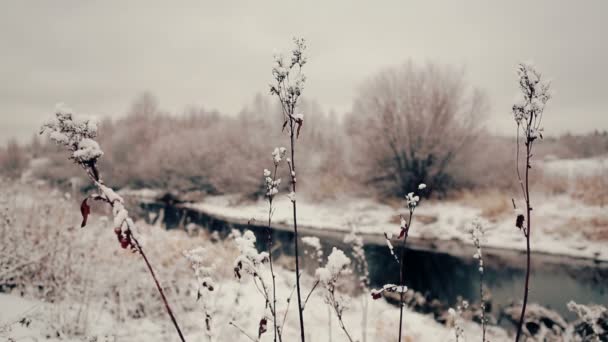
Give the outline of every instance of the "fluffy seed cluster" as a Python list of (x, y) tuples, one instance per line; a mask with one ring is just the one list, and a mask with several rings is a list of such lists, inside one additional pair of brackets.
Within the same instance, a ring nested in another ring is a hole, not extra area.
[(97, 135), (97, 123), (96, 119), (75, 115), (73, 111), (62, 104), (57, 104), (55, 111), (55, 115), (45, 123), (43, 125), (40, 130), (40, 134), (47, 133), (49, 138), (58, 144), (65, 146), (70, 150), (72, 154), (70, 158), (78, 162), (88, 163), (94, 162), (104, 154), (98, 143), (94, 139)]
[(234, 265), (234, 271), (237, 278), (241, 279), (243, 271), (253, 276), (257, 276), (261, 273), (259, 269), (262, 264), (267, 261), (269, 256), (267, 252), (258, 252), (255, 246), (256, 238), (253, 232), (247, 229), (242, 235), (237, 231), (233, 231), (233, 235), (235, 236), (235, 242), (240, 253), (235, 260)]

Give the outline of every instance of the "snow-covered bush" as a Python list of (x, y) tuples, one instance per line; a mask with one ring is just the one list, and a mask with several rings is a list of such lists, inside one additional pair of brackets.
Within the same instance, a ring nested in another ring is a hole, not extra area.
[(576, 340), (586, 341), (595, 342), (606, 341), (608, 338), (608, 310), (605, 306), (599, 305), (587, 305), (577, 304), (574, 300), (567, 303), (568, 309), (576, 314), (580, 321), (575, 327), (575, 332), (574, 330)]

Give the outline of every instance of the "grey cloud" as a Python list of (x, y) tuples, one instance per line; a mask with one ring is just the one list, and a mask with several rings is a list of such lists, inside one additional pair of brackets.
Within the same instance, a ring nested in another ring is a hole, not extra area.
[(151, 1), (3, 1), (0, 5), (0, 135), (3, 141), (10, 136), (29, 137), (57, 102), (62, 101), (80, 111), (115, 116), (123, 114), (138, 93), (149, 89), (158, 96), (164, 109), (178, 112), (189, 105), (201, 105), (234, 114), (258, 92), (266, 93), (273, 48), (289, 48), (290, 36), (301, 35), (309, 40), (311, 58), (307, 96), (318, 100), (326, 110), (348, 111), (360, 82), (384, 67), (401, 63), (408, 59), (463, 65), (471, 82), (488, 92), (493, 110), (487, 125), (497, 133), (512, 132), (508, 113), (516, 88), (513, 66), (520, 60), (533, 60), (544, 73), (554, 79), (555, 98), (548, 110), (546, 126), (548, 132), (561, 133), (567, 130), (578, 132), (608, 128), (608, 97), (604, 96), (607, 73), (608, 47), (603, 38), (608, 26), (603, 17), (608, 9), (608, 3), (599, 0), (582, 2), (528, 1), (491, 2), (484, 1), (450, 2), (404, 1), (194, 1), (161, 2)]

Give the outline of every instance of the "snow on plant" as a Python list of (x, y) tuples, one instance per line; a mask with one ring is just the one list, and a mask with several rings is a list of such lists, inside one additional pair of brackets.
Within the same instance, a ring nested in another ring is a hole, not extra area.
[[(314, 250), (314, 254), (309, 255), (320, 264), (318, 265), (320, 265), (323, 259), (323, 251), (321, 247), (320, 239), (318, 237), (312, 236), (302, 237), (302, 242), (306, 245), (310, 247)], [(305, 254), (307, 254), (307, 251), (305, 251)]]
[[(516, 165), (517, 175), (525, 204), (525, 213), (518, 212), (516, 218), (516, 227), (521, 229), (526, 239), (526, 272), (524, 294), (522, 309), (517, 329), (516, 342), (519, 341), (522, 331), (528, 299), (531, 251), (530, 243), (531, 227), (531, 211), (529, 170), (533, 167), (531, 163), (533, 144), (542, 137), (543, 129), (541, 125), (544, 111), (546, 104), (551, 97), (550, 90), (550, 82), (543, 80), (541, 74), (529, 63), (520, 63), (517, 68), (517, 72), (519, 80), (520, 98), (512, 108), (513, 117), (517, 125), (517, 136)], [(520, 142), (523, 138), (524, 154), (521, 158), (525, 160), (525, 169), (523, 179), (520, 169)]]
[(213, 272), (213, 268), (205, 265), (204, 260), (204, 249), (200, 247), (182, 252), (189, 262), (196, 278), (197, 294), (197, 301), (201, 302), (202, 309), (205, 316), (205, 331), (208, 341), (212, 341), (214, 335), (212, 326), (213, 320), (213, 314), (215, 310), (213, 304), (210, 300), (211, 295), (215, 291), (216, 287), (215, 283), (212, 277)]
[(273, 323), (274, 341), (276, 341), (279, 334), (276, 313), (276, 276), (274, 272), (272, 253), (273, 249), (273, 244), (271, 224), (273, 213), (274, 213), (273, 202), (275, 195), (278, 194), (278, 188), (281, 182), (281, 178), (277, 178), (277, 171), (280, 164), (285, 159), (286, 151), (285, 147), (276, 147), (272, 153), (272, 157), (274, 166), (273, 173), (266, 168), (263, 173), (266, 187), (266, 197), (268, 201), (268, 214), (267, 237), (267, 246), (269, 263), (272, 280), (272, 303), (268, 304), (272, 306)]
[(485, 315), (486, 310), (484, 289), (484, 265), (482, 248), (482, 244), (484, 240), (485, 230), (482, 224), (479, 220), (475, 220), (472, 224), (472, 228), (470, 230), (471, 239), (476, 249), (476, 251), (472, 257), (478, 260), (478, 270), (480, 277), (479, 291), (480, 301), (481, 316), (482, 332), (482, 342), (486, 342), (486, 333), (487, 319)]
[(107, 203), (111, 206), (114, 218), (113, 223), (115, 233), (122, 248), (129, 248), (134, 252), (138, 252), (144, 260), (171, 319), (181, 340), (185, 341), (184, 337), (150, 263), (140, 243), (133, 235), (134, 223), (124, 205), (124, 200), (112, 189), (105, 185), (97, 167), (97, 162), (103, 153), (99, 145), (94, 139), (97, 135), (97, 123), (94, 119), (86, 118), (77, 115), (70, 109), (61, 104), (56, 107), (54, 116), (41, 127), (40, 134), (46, 134), (58, 144), (66, 147), (70, 153), (70, 159), (82, 167), (97, 189), (97, 193), (89, 196), (82, 201), (81, 206), (82, 221), (81, 227), (86, 226), (90, 208), (87, 202), (90, 199)]
[(355, 268), (358, 274), (360, 274), (359, 279), (359, 284), (361, 289), (365, 291), (369, 288), (370, 281), (369, 278), (369, 269), (367, 260), (365, 256), (364, 246), (362, 237), (358, 235), (356, 230), (354, 226), (353, 226), (350, 233), (345, 236), (343, 242), (351, 246), (352, 246), (352, 250), (353, 258), (355, 261)]
[(600, 322), (603, 319), (608, 322), (608, 310), (606, 307), (599, 305), (588, 305), (577, 304), (574, 300), (567, 303), (568, 309), (576, 314), (581, 321), (587, 326), (581, 331), (582, 337), (584, 341), (588, 341), (599, 342), (601, 337), (608, 337), (608, 329), (603, 328)]
[[(234, 274), (240, 281), (246, 274), (250, 275), (252, 280), (260, 294), (262, 295), (265, 301), (265, 307), (269, 313), (264, 314), (258, 324), (258, 332), (256, 341), (260, 339), (263, 333), (267, 332), (268, 319), (273, 319), (276, 333), (275, 338), (282, 342), (282, 333), (278, 327), (276, 308), (275, 291), (272, 296), (263, 275), (263, 265), (269, 261), (269, 252), (258, 252), (255, 246), (256, 238), (252, 231), (247, 230), (242, 234), (236, 230), (232, 232), (235, 242), (240, 253), (234, 261)], [(251, 339), (251, 335), (247, 333), (233, 322), (229, 322), (243, 333), (243, 334)]]
[[(400, 294), (400, 308), (399, 331), (399, 341), (401, 341), (402, 336), (403, 314), (403, 310), (405, 303), (405, 293), (407, 292), (407, 288), (404, 283), (404, 272), (406, 245), (407, 238), (410, 230), (415, 210), (419, 204), (420, 198), (416, 193), (410, 192), (405, 196), (408, 213), (406, 216), (402, 215), (400, 221), (400, 231), (397, 239), (401, 241), (400, 250), (401, 248), (401, 254), (399, 259), (394, 251), (391, 241), (393, 235), (389, 232), (384, 233), (385, 239), (391, 253), (395, 257), (395, 261), (399, 264), (400, 272), (399, 283), (398, 285), (390, 284), (385, 285), (380, 289), (374, 289), (371, 293), (373, 299), (377, 299), (381, 298), (384, 292), (396, 292)], [(422, 183), (418, 185), (418, 190), (423, 191), (427, 188), (426, 184)]]
[(340, 277), (350, 273), (350, 269), (347, 267), (351, 264), (351, 260), (345, 255), (343, 251), (334, 247), (328, 257), (326, 265), (317, 269), (315, 272), (315, 276), (317, 279), (317, 283), (321, 285), (325, 302), (332, 308), (338, 319), (338, 322), (348, 339), (352, 342), (353, 340), (343, 322), (343, 312), (348, 306), (349, 297), (348, 298), (337, 293), (337, 287)]
[[(352, 246), (352, 254), (354, 261), (354, 268), (359, 275), (359, 288), (365, 293), (369, 292), (369, 287), (370, 283), (369, 276), (369, 269), (367, 260), (365, 254), (364, 246), (362, 237), (357, 234), (356, 224), (351, 223), (351, 232), (344, 237), (344, 242), (348, 245)], [(367, 327), (368, 299), (367, 294), (362, 296), (362, 317), (361, 326), (362, 342), (366, 342), (367, 338)]]
[(295, 152), (296, 139), (298, 138), (304, 121), (304, 114), (296, 111), (299, 99), (302, 94), (306, 77), (302, 70), (307, 61), (305, 53), (306, 47), (305, 40), (301, 38), (293, 38), (294, 46), (292, 50), (290, 58), (286, 59), (282, 54), (275, 54), (272, 72), (274, 83), (270, 85), (270, 94), (277, 97), (281, 105), (284, 120), (283, 125), (283, 130), (287, 128), (290, 138), (290, 158), (286, 159), (289, 167), (291, 182), (291, 192), (289, 196), (292, 203), (293, 213), (294, 241), (296, 276), (296, 291), (298, 302), (298, 308), (300, 328), (300, 336), (301, 342), (305, 342), (305, 333), (300, 281), (299, 246), (297, 219), (296, 192), (296, 175)]
[(465, 342), (465, 335), (463, 325), (464, 327), (464, 320), (462, 316), (463, 311), (468, 308), (468, 301), (463, 301), (458, 305), (457, 304), (456, 309), (453, 308), (449, 308), (448, 313), (452, 322), (453, 328), (454, 330), (455, 342)]

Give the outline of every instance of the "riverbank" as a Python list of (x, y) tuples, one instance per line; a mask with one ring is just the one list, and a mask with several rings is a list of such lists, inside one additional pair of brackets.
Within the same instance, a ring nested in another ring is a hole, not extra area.
[[(515, 215), (512, 209), (503, 208), (498, 212), (487, 213), (488, 208), (463, 201), (424, 201), (416, 211), (409, 241), (413, 248), (430, 249), (452, 254), (463, 254), (468, 249), (461, 246), (471, 246), (468, 232), (471, 222), (481, 217), (487, 230), (485, 247), (504, 254), (518, 255), (525, 250), (525, 241), (522, 233), (515, 226)], [(564, 195), (547, 198), (538, 197), (533, 216), (532, 246), (535, 254), (566, 260), (575, 259), (585, 259), (606, 262), (608, 258), (608, 241), (603, 240), (607, 230), (608, 212), (605, 208), (577, 203), (570, 197)], [(339, 235), (356, 228), (368, 242), (383, 244), (385, 231), (397, 235), (399, 231), (399, 214), (403, 211), (368, 199), (349, 198), (320, 202), (308, 201), (304, 198), (298, 200), (298, 222), (303, 232), (325, 235)], [(268, 204), (262, 200), (255, 202), (238, 202), (238, 196), (214, 196), (197, 203), (182, 203), (181, 207), (197, 210), (230, 222), (257, 222), (261, 224), (267, 220)], [(273, 228), (290, 230), (291, 214), (289, 199), (284, 196), (275, 198), (275, 212), (273, 216)]]

